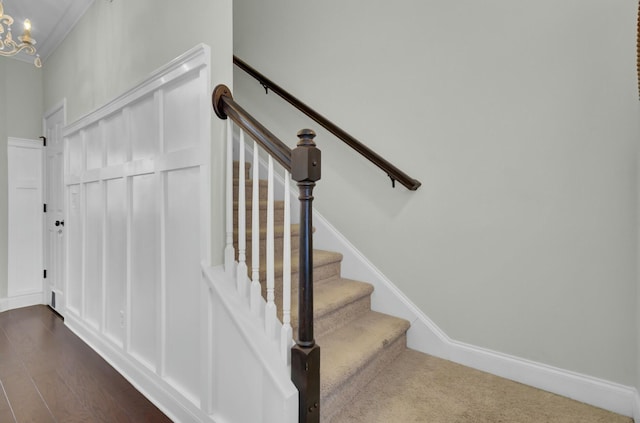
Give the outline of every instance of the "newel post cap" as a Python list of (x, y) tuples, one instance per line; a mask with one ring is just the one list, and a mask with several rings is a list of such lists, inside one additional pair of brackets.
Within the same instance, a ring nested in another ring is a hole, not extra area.
[(321, 151), (317, 148), (314, 140), (316, 133), (310, 129), (301, 129), (298, 133), (299, 140), (296, 147), (292, 151), (292, 168), (291, 175), (294, 180), (298, 182), (317, 182), (321, 177)]

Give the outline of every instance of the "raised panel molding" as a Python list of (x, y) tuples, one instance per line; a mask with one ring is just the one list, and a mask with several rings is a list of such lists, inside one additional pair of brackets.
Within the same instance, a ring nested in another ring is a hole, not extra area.
[(142, 392), (175, 421), (192, 422), (212, 420), (201, 408), (204, 384), (201, 364), (204, 353), (201, 337), (201, 262), (208, 262), (210, 255), (210, 146), (211, 141), (210, 104), (210, 52), (207, 46), (199, 45), (157, 71), (136, 87), (66, 127), (64, 131), (65, 157), (64, 185), (67, 208), (67, 281), (68, 315), (65, 323), (117, 368)]

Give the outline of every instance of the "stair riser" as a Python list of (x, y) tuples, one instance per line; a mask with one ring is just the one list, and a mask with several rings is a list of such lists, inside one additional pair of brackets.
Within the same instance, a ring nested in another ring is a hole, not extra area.
[[(313, 282), (316, 284), (339, 277), (341, 272), (341, 262), (338, 261), (318, 266), (319, 265), (314, 266), (313, 271)], [(297, 291), (299, 277), (299, 273), (298, 269), (292, 269), (291, 280), (292, 291)], [(282, 284), (282, 275), (280, 271), (275, 274), (276, 287), (278, 283)], [(261, 280), (265, 280), (266, 272), (261, 272)]]
[[(339, 277), (340, 273), (340, 263), (332, 263), (318, 267), (314, 267), (314, 285)], [(291, 274), (291, 292), (292, 298), (298, 295), (298, 272), (296, 271)], [(283, 283), (281, 274), (276, 274), (275, 276), (274, 285), (275, 293), (277, 297), (282, 295), (282, 289)], [(267, 287), (266, 278), (266, 273), (262, 270), (260, 273), (260, 281), (262, 288), (263, 297), (266, 299), (266, 291)], [(249, 274), (251, 271), (251, 264), (247, 263)]]
[[(239, 163), (240, 162), (234, 161), (233, 166), (233, 178), (234, 180), (238, 180), (239, 176), (239, 172), (238, 171), (239, 167)], [(250, 163), (245, 163), (245, 179), (249, 179), (250, 175), (250, 171), (251, 165)]]
[[(274, 206), (274, 226), (282, 226), (284, 221), (284, 211), (283, 206), (281, 202), (277, 202)], [(252, 212), (251, 205), (247, 203), (245, 218), (246, 228), (252, 228)], [(261, 228), (265, 228), (267, 221), (267, 209), (262, 207), (259, 211), (259, 223)], [(237, 207), (234, 206), (233, 228), (238, 228), (238, 220)]]
[[(314, 337), (320, 337), (333, 330), (339, 329), (370, 310), (371, 303), (369, 295), (353, 302), (339, 309), (321, 316), (314, 312)], [(293, 295), (291, 307), (291, 323), (294, 335), (297, 333), (298, 323), (298, 306), (297, 295)], [(282, 322), (282, 297), (276, 296), (276, 303), (278, 310), (278, 317)]]
[[(283, 237), (274, 238), (274, 255), (276, 262), (282, 260), (283, 254)], [(262, 267), (266, 266), (266, 240), (260, 240), (259, 245), (259, 250), (260, 266)], [(299, 240), (298, 236), (291, 236), (291, 254), (298, 254)], [(253, 256), (252, 249), (253, 243), (249, 239), (246, 244), (246, 249), (245, 253), (247, 261), (251, 261)], [(236, 254), (236, 260), (238, 260), (238, 255), (239, 251), (237, 241), (238, 240), (234, 239), (234, 247)]]
[[(253, 181), (248, 179), (245, 183), (245, 195), (246, 201), (250, 201), (252, 199), (253, 187)], [(259, 188), (259, 197), (262, 201), (267, 199), (267, 185), (266, 181), (260, 181)], [(234, 179), (233, 192), (233, 196), (234, 200), (238, 200), (238, 189), (239, 181)]]
[[(406, 350), (406, 334), (404, 334), (387, 346), (353, 376), (340, 386), (327, 395), (321, 398), (321, 423), (332, 423), (333, 417), (339, 413), (339, 411), (350, 404), (361, 390), (385, 367), (395, 360), (402, 352)], [(350, 347), (345, 344), (345, 348)]]
[[(322, 336), (331, 331), (341, 328), (370, 310), (371, 306), (371, 299), (370, 295), (368, 295), (343, 307), (316, 319), (314, 317), (314, 332), (316, 337)], [(295, 306), (297, 310), (297, 300)], [(296, 317), (296, 326), (297, 324), (297, 315)]]

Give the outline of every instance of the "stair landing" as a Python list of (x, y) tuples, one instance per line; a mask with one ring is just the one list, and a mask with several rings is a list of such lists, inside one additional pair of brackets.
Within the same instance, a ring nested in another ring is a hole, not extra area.
[(394, 362), (385, 369), (360, 392), (350, 406), (332, 419), (330, 423), (386, 423), (390, 422), (469, 423), (539, 423), (543, 422), (562, 423), (633, 423), (632, 419), (544, 391), (412, 350), (406, 349)]

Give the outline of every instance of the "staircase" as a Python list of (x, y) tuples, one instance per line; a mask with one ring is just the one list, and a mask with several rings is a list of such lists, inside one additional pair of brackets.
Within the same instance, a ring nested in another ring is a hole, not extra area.
[[(412, 350), (406, 348), (406, 333), (409, 327), (409, 321), (370, 310), (373, 285), (341, 277), (342, 254), (332, 251), (314, 250), (314, 314), (315, 338), (321, 349), (321, 423), (379, 423), (414, 422), (447, 423), (451, 422), (478, 423), (508, 422), (523, 423), (550, 421), (561, 423), (591, 422), (632, 423), (631, 419), (594, 407)], [(276, 201), (274, 206), (275, 246), (275, 300), (278, 310), (282, 310), (283, 201)], [(292, 325), (297, 333), (298, 225), (293, 223), (291, 230)], [(253, 262), (251, 243), (252, 182), (248, 165), (244, 168), (246, 197), (247, 265), (250, 276)], [(262, 200), (260, 206), (260, 270), (265, 268), (266, 208)], [(234, 249), (238, 252), (237, 200), (234, 204)], [(236, 161), (234, 172), (234, 199), (238, 192), (238, 165)], [(266, 198), (267, 182), (260, 180), (260, 198)], [(266, 298), (265, 273), (261, 270), (262, 295)]]
[[(372, 288), (370, 284), (341, 277), (342, 254), (332, 251), (314, 250), (314, 320), (316, 341), (320, 345), (322, 357), (321, 370), (321, 422), (339, 421), (334, 419), (383, 368), (392, 362), (406, 349), (406, 335), (409, 325), (408, 321), (370, 310)], [(276, 304), (281, 311), (282, 289), (283, 201), (276, 201), (274, 214), (275, 238), (275, 252)], [(292, 225), (291, 232), (292, 326), (297, 333), (298, 225)], [(254, 258), (251, 254), (251, 214), (253, 181), (249, 179), (249, 166), (245, 167), (246, 193), (247, 266), (250, 274)], [(266, 230), (261, 229), (260, 269), (266, 268), (264, 251)], [(234, 248), (238, 252), (237, 209), (237, 200), (234, 204)], [(261, 200), (260, 215), (260, 228), (266, 227), (266, 207)], [(234, 177), (234, 199), (238, 194), (238, 166), (236, 162)], [(266, 198), (266, 181), (260, 181), (260, 198)], [(266, 285), (262, 282), (262, 295), (266, 298)], [(265, 281), (265, 274), (261, 270), (260, 280)]]
[[(276, 409), (264, 403), (270, 391), (255, 389), (251, 398), (259, 414), (253, 419), (271, 423), (286, 421), (337, 423), (427, 422), (432, 423), (489, 423), (500, 422), (531, 423), (545, 421), (561, 423), (631, 422), (629, 418), (418, 352), (407, 348), (408, 321), (370, 310), (373, 285), (341, 277), (342, 254), (333, 251), (311, 250), (312, 201), (313, 188), (320, 177), (320, 155), (313, 141), (314, 131), (303, 130), (298, 133), (300, 140), (293, 150), (272, 134), (235, 102), (227, 86), (217, 85), (212, 97), (214, 110), (221, 119), (230, 119), (226, 132), (227, 144), (227, 244), (223, 279), (236, 281), (235, 300), (222, 300), (227, 311), (242, 308), (249, 302), (251, 311), (257, 318), (250, 324), (240, 322), (241, 313), (234, 314), (245, 335), (257, 329), (262, 340), (261, 348), (248, 347), (256, 358), (265, 355), (278, 359), (252, 366), (253, 372), (290, 362), (292, 380), (299, 393), (298, 420), (292, 415), (295, 391), (285, 392), (289, 380), (280, 385), (269, 375), (282, 397), (274, 396)], [(250, 165), (245, 163), (240, 173), (238, 162), (233, 162), (233, 133), (231, 121), (241, 127), (238, 156), (244, 164), (244, 130), (255, 140), (253, 162), (258, 163), (258, 144), (269, 154), (268, 175), (273, 176), (273, 161), (278, 161), (284, 170), (285, 195), (289, 195), (287, 180), (299, 181), (302, 226), (285, 224), (285, 201), (270, 202), (267, 212), (267, 182), (250, 180)], [(268, 264), (265, 255), (267, 213), (273, 213), (274, 253)], [(261, 224), (255, 241), (261, 243), (259, 257), (253, 257), (252, 214), (256, 212)], [(392, 182), (399, 180), (410, 190), (416, 190), (421, 183), (395, 171)], [(304, 291), (304, 316), (298, 320), (298, 287)], [(254, 278), (249, 289), (246, 279), (233, 269), (246, 269), (249, 277), (257, 272), (260, 285)], [(300, 337), (292, 349), (289, 319), (295, 333), (300, 319)], [(245, 233), (246, 248), (241, 258), (239, 253), (238, 232)], [(313, 254), (313, 282), (307, 266), (299, 266), (299, 252), (307, 265)], [(244, 206), (245, 228), (238, 228), (238, 205)], [(290, 244), (291, 258), (283, 261), (284, 244)], [(390, 164), (367, 152), (382, 169)], [(260, 192), (254, 209), (253, 191), (254, 181)], [(244, 181), (244, 198), (238, 202), (240, 181)], [(269, 346), (275, 343), (280, 357), (274, 357)], [(290, 315), (287, 297), (282, 292), (291, 293)], [(223, 298), (222, 289), (215, 288), (217, 298)], [(285, 242), (285, 233), (290, 230), (290, 242)], [(280, 367), (278, 374), (282, 377), (287, 367)], [(245, 348), (250, 345), (245, 342), (234, 342)], [(271, 413), (275, 418), (264, 417), (264, 411)], [(282, 275), (286, 267), (291, 275)], [(270, 269), (267, 283), (265, 269)], [(318, 397), (321, 405), (318, 417)], [(277, 324), (277, 317), (285, 324)], [(236, 252), (235, 265), (232, 250)]]

